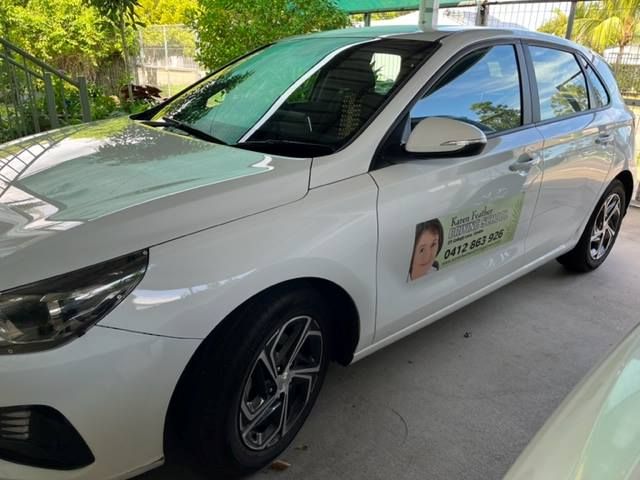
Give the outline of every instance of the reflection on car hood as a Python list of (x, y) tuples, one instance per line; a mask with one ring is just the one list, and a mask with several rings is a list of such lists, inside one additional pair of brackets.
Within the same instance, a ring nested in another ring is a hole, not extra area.
[(87, 125), (70, 127), (30, 137), (0, 146), (0, 290), (66, 272), (153, 245), (296, 200), (306, 195), (311, 160), (285, 159), (205, 142), (143, 125), (124, 117)]
[(640, 327), (636, 329), (612, 352), (606, 360), (591, 372), (567, 398), (539, 432), (508, 473), (504, 480), (582, 480), (591, 479), (624, 480), (640, 478)]

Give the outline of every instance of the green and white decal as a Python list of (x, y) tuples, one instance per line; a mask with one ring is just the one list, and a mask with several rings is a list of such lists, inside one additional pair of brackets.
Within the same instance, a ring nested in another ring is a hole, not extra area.
[(517, 229), (524, 199), (524, 194), (519, 194), (480, 207), (467, 210), (440, 219), (443, 229), (444, 237), (443, 246), (437, 257), (438, 265), (442, 268), (466, 258), (512, 241)]

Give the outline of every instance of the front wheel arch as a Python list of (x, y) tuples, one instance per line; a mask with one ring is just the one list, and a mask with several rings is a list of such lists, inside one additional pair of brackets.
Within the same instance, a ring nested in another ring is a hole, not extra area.
[(217, 325), (203, 341), (191, 358), (182, 373), (172, 395), (165, 419), (164, 440), (164, 450), (167, 457), (180, 450), (184, 417), (186, 398), (193, 387), (195, 366), (199, 363), (203, 355), (211, 346), (224, 341), (239, 312), (251, 303), (271, 297), (276, 297), (284, 292), (299, 289), (310, 288), (318, 292), (331, 308), (333, 312), (331, 326), (333, 340), (330, 356), (331, 360), (345, 366), (351, 362), (360, 338), (360, 318), (355, 302), (346, 290), (334, 282), (322, 278), (312, 277), (302, 277), (277, 284), (263, 290), (239, 305)]

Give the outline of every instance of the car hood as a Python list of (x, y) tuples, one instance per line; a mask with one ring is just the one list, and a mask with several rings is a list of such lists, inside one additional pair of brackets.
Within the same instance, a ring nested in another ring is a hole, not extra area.
[(593, 479), (624, 480), (640, 478), (640, 327), (636, 327), (634, 331), (599, 365), (572, 392), (534, 438), (507, 474), (504, 480), (582, 480)]
[(144, 125), (125, 117), (47, 132), (0, 146), (0, 291), (93, 264), (148, 247), (300, 199), (308, 190), (311, 160), (283, 158), (210, 143)]

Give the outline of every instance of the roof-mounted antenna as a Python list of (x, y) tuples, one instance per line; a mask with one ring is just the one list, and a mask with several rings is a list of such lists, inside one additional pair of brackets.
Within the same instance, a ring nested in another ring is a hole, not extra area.
[(419, 26), (424, 30), (433, 30), (437, 28), (438, 22), (438, 16), (439, 0), (420, 0), (419, 21)]

